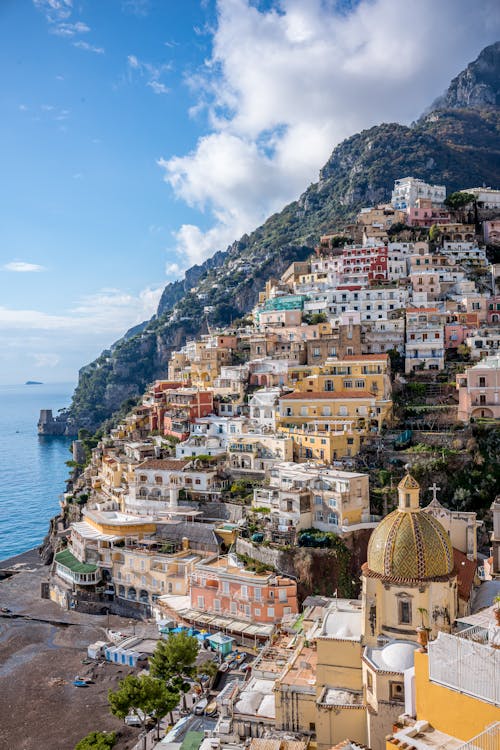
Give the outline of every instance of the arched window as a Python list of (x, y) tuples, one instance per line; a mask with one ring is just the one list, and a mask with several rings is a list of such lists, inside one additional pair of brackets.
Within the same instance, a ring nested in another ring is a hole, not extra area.
[(132, 587), (130, 587), (128, 591), (128, 599), (134, 601), (136, 601), (137, 597), (136, 589)]

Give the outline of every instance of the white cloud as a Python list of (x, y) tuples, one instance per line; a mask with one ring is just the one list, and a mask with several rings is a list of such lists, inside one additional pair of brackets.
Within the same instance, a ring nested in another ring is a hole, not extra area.
[(166, 94), (170, 91), (165, 84), (154, 80), (150, 80), (152, 81), (148, 81), (146, 85), (150, 87), (155, 94)]
[(73, 41), (73, 46), (76, 48), (95, 53), (96, 54), (104, 54), (106, 50), (102, 47), (98, 47), (91, 44), (83, 40)]
[(146, 85), (152, 89), (155, 94), (164, 94), (169, 93), (168, 87), (159, 79), (173, 68), (170, 63), (152, 63), (141, 60), (135, 55), (132, 54), (127, 56), (127, 62), (130, 81), (137, 77), (145, 79)]
[(209, 215), (213, 223), (205, 232), (193, 225), (182, 226), (175, 235), (178, 262), (182, 267), (201, 260), (255, 226), (287, 202), (297, 197), (313, 179), (339, 140), (382, 121), (412, 122), (450, 81), (488, 43), (497, 39), (500, 26), (500, 10), (495, 0), (486, 0), (474, 7), (466, 0), (427, 0), (399, 5), (396, 13), (392, 0), (361, 0), (351, 9), (336, 10), (339, 4), (324, 0), (281, 0), (268, 10), (260, 10), (252, 0), (217, 0), (217, 24), (212, 33), (212, 54), (202, 69), (188, 79), (196, 98), (191, 114), (207, 113), (209, 128), (190, 153), (158, 160), (166, 180), (178, 197)]
[(0, 328), (4, 334), (9, 331), (19, 330), (30, 331), (64, 331), (79, 336), (91, 332), (97, 335), (115, 335), (124, 333), (126, 329), (150, 318), (156, 311), (163, 288), (151, 288), (147, 287), (136, 295), (116, 289), (103, 289), (96, 293), (82, 297), (73, 308), (61, 314), (54, 314), (32, 309), (13, 309), (0, 306)]
[(51, 33), (60, 36), (69, 38), (73, 37), (78, 34), (87, 33), (91, 31), (90, 27), (86, 23), (82, 22), (77, 22), (73, 23), (60, 23), (50, 28)]
[(70, 17), (73, 9), (73, 0), (32, 0), (36, 9), (44, 13), (48, 21), (52, 23), (59, 22), (63, 22)]
[(44, 266), (27, 262), (19, 261), (13, 261), (4, 265), (3, 269), (7, 271), (20, 273), (33, 272), (40, 272), (46, 270)]

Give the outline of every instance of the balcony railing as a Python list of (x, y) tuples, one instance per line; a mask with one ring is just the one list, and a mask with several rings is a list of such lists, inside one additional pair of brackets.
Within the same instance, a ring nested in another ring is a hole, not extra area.
[(500, 746), (500, 722), (497, 722), (485, 730), (481, 733), (459, 747), (458, 750), (497, 750)]

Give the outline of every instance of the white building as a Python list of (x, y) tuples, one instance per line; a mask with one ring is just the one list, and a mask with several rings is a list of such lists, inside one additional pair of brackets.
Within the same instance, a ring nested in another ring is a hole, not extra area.
[(405, 372), (409, 373), (416, 369), (427, 369), (442, 370), (444, 366), (444, 327), (445, 313), (440, 312), (437, 308), (413, 308), (406, 311), (406, 335), (405, 358)]
[(282, 392), (281, 388), (277, 387), (258, 389), (251, 397), (249, 401), (250, 420), (260, 429), (266, 431), (274, 431), (276, 428), (276, 411), (279, 398)]
[(406, 177), (395, 181), (391, 199), (392, 206), (397, 209), (404, 210), (417, 207), (417, 200), (422, 199), (431, 200), (433, 204), (441, 205), (444, 201), (446, 197), (446, 187), (443, 185), (431, 185), (418, 178)]
[(343, 313), (353, 311), (360, 313), (360, 322), (370, 321), (387, 318), (396, 311), (404, 308), (408, 305), (409, 293), (407, 289), (400, 287), (365, 288), (355, 287), (346, 287), (331, 290), (327, 292), (311, 293), (310, 298), (304, 305), (305, 311), (312, 313), (325, 313), (331, 321), (339, 319)]
[(459, 192), (471, 194), (475, 196), (478, 207), (481, 208), (496, 210), (500, 209), (500, 190), (487, 187), (481, 188), (470, 188)]

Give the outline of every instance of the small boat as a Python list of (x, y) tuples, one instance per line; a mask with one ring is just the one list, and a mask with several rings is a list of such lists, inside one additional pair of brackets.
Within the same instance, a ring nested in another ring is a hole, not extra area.
[(76, 679), (73, 681), (73, 685), (77, 687), (88, 687), (89, 685), (88, 681)]
[(227, 672), (229, 668), (229, 662), (224, 662), (220, 665), (219, 670), (221, 672)]
[(207, 706), (205, 710), (205, 715), (209, 717), (212, 717), (216, 715), (218, 711), (217, 706), (216, 700), (212, 700)]

